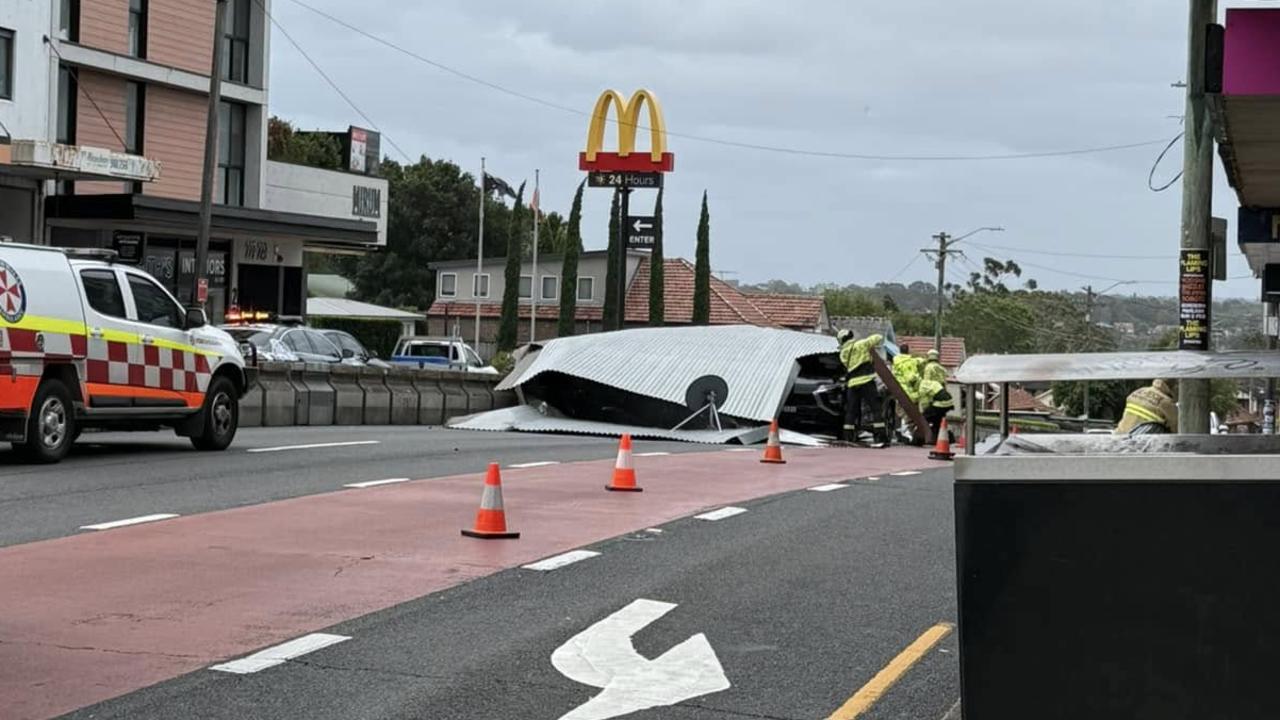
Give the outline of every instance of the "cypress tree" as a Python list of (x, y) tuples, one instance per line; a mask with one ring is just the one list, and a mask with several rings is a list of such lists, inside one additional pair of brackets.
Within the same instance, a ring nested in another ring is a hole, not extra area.
[(577, 295), (578, 262), (582, 244), (580, 233), (581, 210), (585, 180), (579, 184), (572, 203), (564, 238), (558, 328), (558, 336), (563, 337), (573, 335), (575, 331), (575, 319)]
[(615, 190), (611, 205), (609, 224), (605, 301), (603, 312), (604, 322), (606, 329), (621, 329), (621, 319), (618, 315), (618, 284), (617, 267), (621, 250), (619, 246), (619, 227), (620, 195), (619, 191)]
[(504, 274), (504, 290), (497, 339), (497, 350), (510, 352), (515, 348), (518, 340), (518, 312), (519, 302), (518, 289), (523, 252), (523, 241), (524, 217), (522, 198), (525, 185), (521, 183), (512, 212)]
[(695, 278), (693, 302), (692, 325), (708, 325), (710, 321), (710, 276), (711, 272), (709, 254), (709, 215), (706, 190), (702, 199), (701, 213), (697, 231), (695, 259)]
[(650, 259), (649, 316), (649, 325), (660, 328), (664, 323), (665, 306), (664, 301), (664, 262), (662, 229), (663, 225), (663, 210), (662, 206), (663, 190), (659, 189), (654, 211), (655, 221), (655, 242)]

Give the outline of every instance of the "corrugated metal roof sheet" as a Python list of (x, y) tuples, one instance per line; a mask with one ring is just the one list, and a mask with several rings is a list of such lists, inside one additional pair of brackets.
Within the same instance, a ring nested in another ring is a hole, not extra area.
[[(527, 404), (511, 407), (455, 418), (448, 423), (448, 427), (458, 429), (492, 431), (550, 432), (614, 437), (629, 434), (638, 439), (662, 439), (704, 444), (727, 444), (736, 442), (744, 445), (764, 442), (769, 430), (766, 426), (722, 430), (670, 430), (658, 428), (622, 425), (545, 415)], [(788, 444), (818, 446), (823, 443), (810, 436), (785, 430), (780, 433), (780, 440)]]
[(411, 320), (420, 319), (425, 316), (420, 314), (348, 299), (311, 297), (307, 299), (307, 315), (312, 316), (389, 319), (402, 320)]
[(543, 372), (553, 371), (615, 387), (622, 390), (683, 405), (687, 389), (694, 380), (706, 375), (717, 375), (726, 381), (729, 393), (719, 412), (741, 418), (767, 422), (775, 417), (793, 381), (797, 359), (817, 354), (837, 352), (836, 340), (831, 336), (742, 325), (669, 328), (643, 328), (549, 340), (524, 372), (512, 373), (499, 384), (499, 389), (512, 389)]

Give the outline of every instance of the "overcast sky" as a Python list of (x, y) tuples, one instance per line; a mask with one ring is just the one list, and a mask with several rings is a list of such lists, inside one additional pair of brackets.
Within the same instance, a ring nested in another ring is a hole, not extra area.
[[(472, 0), (301, 0), (453, 69), (587, 114), (602, 89), (648, 88), (660, 97), (670, 132), (776, 147), (877, 155), (982, 155), (1066, 150), (1172, 138), (1180, 129), (1183, 92), (1169, 86), (1185, 76), (1186, 2), (1173, 0), (1084, 0), (1050, 3), (1015, 0), (917, 0), (908, 4), (838, 0), (698, 0), (479, 2)], [(1116, 279), (1155, 281), (1130, 288), (1142, 294), (1174, 294), (1181, 185), (1156, 194), (1146, 180), (1161, 145), (1092, 155), (1005, 161), (945, 162), (848, 160), (759, 151), (671, 136), (676, 163), (664, 196), (667, 255), (692, 258), (701, 192), (709, 191), (714, 270), (747, 283), (777, 278), (803, 283), (935, 280), (936, 270), (918, 252), (938, 230), (958, 234), (990, 224), (1007, 230), (973, 236), (968, 258), (1013, 257), (1046, 288), (1104, 287)], [(491, 172), (515, 184), (541, 169), (543, 206), (566, 212), (578, 180), (577, 155), (584, 145), (588, 119), (500, 92), (431, 67), (343, 28), (289, 0), (273, 0), (273, 15), (386, 135), (412, 157), (448, 158), (476, 172), (482, 154)], [(363, 122), (276, 30), (271, 46), (271, 110), (305, 128), (336, 129)], [(587, 249), (604, 248), (610, 192), (588, 189), (582, 231)], [(1231, 219), (1230, 276), (1247, 275), (1247, 264), (1234, 246), (1236, 197), (1217, 168), (1214, 213)], [(1242, 279), (1216, 285), (1217, 295), (1253, 297), (1257, 281)], [(1180, 143), (1155, 172), (1157, 186), (1172, 177), (1182, 162)], [(1053, 256), (1042, 252), (1164, 256), (1146, 260)], [(654, 192), (633, 193), (633, 212), (650, 210)], [(1223, 7), (1280, 7), (1280, 3), (1232, 0)], [(1015, 251), (983, 249), (976, 243), (1019, 248)], [(968, 270), (957, 260), (954, 279)]]

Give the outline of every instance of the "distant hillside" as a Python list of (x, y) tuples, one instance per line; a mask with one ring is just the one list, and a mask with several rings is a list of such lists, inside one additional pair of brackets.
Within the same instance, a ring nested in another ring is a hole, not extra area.
[[(1168, 296), (1109, 295), (1095, 298), (1093, 318), (1096, 323), (1114, 328), (1122, 349), (1144, 349), (1154, 340), (1177, 326), (1178, 316), (1177, 298)], [(832, 289), (859, 293), (880, 304), (887, 295), (901, 311), (916, 313), (931, 313), (935, 307), (936, 289), (934, 285), (920, 281), (905, 285), (898, 283), (881, 283), (871, 287), (854, 285), (840, 286), (829, 284), (806, 287), (780, 280), (774, 280), (764, 283), (742, 286), (744, 290), (806, 294), (819, 294)], [(1262, 306), (1259, 302), (1234, 298), (1214, 301), (1213, 322), (1218, 349), (1235, 349), (1256, 345), (1262, 328)], [(1085, 293), (1061, 293), (1081, 309), (1086, 305)]]

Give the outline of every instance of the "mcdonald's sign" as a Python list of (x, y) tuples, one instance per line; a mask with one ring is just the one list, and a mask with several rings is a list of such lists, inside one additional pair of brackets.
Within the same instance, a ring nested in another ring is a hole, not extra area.
[[(656, 97), (646, 89), (639, 89), (627, 100), (614, 90), (606, 90), (598, 98), (590, 121), (585, 152), (579, 153), (580, 170), (602, 172), (671, 172), (674, 168), (674, 155), (666, 150), (666, 132), (661, 107)], [(603, 151), (604, 137), (610, 109), (617, 108), (618, 143), (616, 152)], [(636, 152), (635, 143), (637, 130), (641, 128), (640, 113), (645, 104), (648, 110), (647, 127), (650, 137), (650, 148), (648, 152)]]

